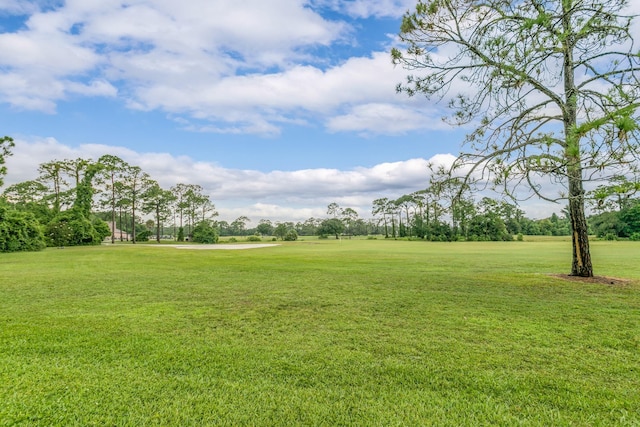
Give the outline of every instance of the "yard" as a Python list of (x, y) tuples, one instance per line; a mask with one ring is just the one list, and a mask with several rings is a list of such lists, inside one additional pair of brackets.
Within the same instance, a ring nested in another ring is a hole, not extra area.
[(38, 253), (0, 254), (0, 425), (128, 425), (361, 425), (366, 426), (413, 425), (639, 425), (640, 416), (640, 243), (594, 241), (591, 248), (597, 275), (621, 279), (613, 284), (570, 281), (554, 275), (569, 272), (571, 243), (561, 238), (522, 242), (490, 243), (435, 243), (379, 240), (303, 241), (268, 247), (229, 251), (186, 250), (150, 245), (123, 245), (45, 250)]

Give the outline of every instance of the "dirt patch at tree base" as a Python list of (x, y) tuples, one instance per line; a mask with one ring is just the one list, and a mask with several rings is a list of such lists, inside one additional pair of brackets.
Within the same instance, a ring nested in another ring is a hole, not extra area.
[(607, 285), (622, 286), (630, 284), (633, 280), (628, 279), (603, 276), (586, 277), (567, 275), (569, 274), (550, 274), (550, 276), (558, 278), (569, 281), (586, 283), (601, 284)]

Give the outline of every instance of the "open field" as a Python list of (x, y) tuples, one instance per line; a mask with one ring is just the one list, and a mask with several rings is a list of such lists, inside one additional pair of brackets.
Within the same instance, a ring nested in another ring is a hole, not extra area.
[(616, 286), (570, 282), (549, 275), (570, 270), (570, 241), (551, 240), (501, 243), (433, 243), (374, 240), (279, 242), (279, 246), (233, 251), (177, 250), (140, 245), (120, 245), (83, 248), (48, 249), (40, 253), (0, 254), (0, 426), (132, 425), (360, 425), (364, 426), (467, 425), (640, 425), (640, 244), (636, 242), (593, 242), (595, 274), (632, 279), (628, 283)]

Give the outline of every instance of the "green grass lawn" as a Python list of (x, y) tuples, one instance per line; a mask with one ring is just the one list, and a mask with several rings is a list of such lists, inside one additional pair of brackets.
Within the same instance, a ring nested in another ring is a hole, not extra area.
[(632, 279), (622, 286), (568, 282), (549, 274), (569, 272), (571, 248), (567, 240), (548, 240), (501, 243), (436, 243), (371, 240), (297, 242), (270, 248), (230, 251), (180, 250), (162, 245), (122, 245), (81, 248), (48, 249), (40, 253), (0, 254), (0, 425), (58, 426), (231, 425), (357, 425), (366, 426), (469, 425), (552, 425), (603, 426), (640, 425), (640, 244), (634, 242), (594, 242), (591, 249), (597, 274)]

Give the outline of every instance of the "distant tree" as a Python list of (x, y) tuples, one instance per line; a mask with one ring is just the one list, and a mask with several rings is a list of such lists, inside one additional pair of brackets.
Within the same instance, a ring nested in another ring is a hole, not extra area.
[(52, 207), (55, 214), (60, 212), (66, 195), (68, 183), (65, 179), (64, 174), (64, 164), (60, 161), (55, 160), (41, 164), (38, 169), (39, 174), (38, 181), (48, 186), (52, 195)]
[(298, 225), (297, 228), (300, 235), (313, 236), (317, 234), (317, 230), (319, 226), (322, 221), (321, 219), (311, 217), (311, 218), (306, 219), (303, 223)]
[(218, 216), (220, 214), (216, 210), (215, 205), (211, 201), (208, 195), (203, 195), (199, 200), (199, 204), (196, 206), (199, 212), (199, 220), (202, 221), (210, 220), (213, 218)]
[(51, 219), (53, 214), (47, 203), (46, 199), (48, 192), (48, 188), (39, 182), (32, 180), (11, 185), (7, 187), (3, 193), (3, 197), (16, 209), (25, 212), (31, 212), (41, 224), (47, 224)]
[(462, 170), (466, 179), (488, 179), (512, 196), (517, 186), (523, 184), (542, 198), (555, 201), (559, 198), (541, 192), (541, 178), (563, 184), (567, 192), (559, 196), (568, 200), (571, 224), (573, 253), (571, 275), (593, 277), (584, 201), (584, 181), (604, 176), (604, 171), (626, 170), (630, 160), (638, 158), (638, 128), (636, 111), (640, 103), (638, 74), (640, 63), (630, 29), (634, 16), (625, 15), (626, 0), (555, 0), (514, 2), (501, 0), (418, 0), (415, 10), (404, 15), (399, 37), (407, 45), (405, 50), (393, 49), (393, 62), (425, 73), (411, 76), (397, 89), (411, 95), (421, 94), (442, 99), (451, 91), (457, 91), (450, 98), (454, 124), (478, 124), (466, 139), (469, 149), (458, 157), (453, 169)]
[(230, 224), (230, 228), (233, 235), (240, 236), (245, 234), (246, 224), (246, 223), (251, 222), (249, 218), (245, 216), (240, 216)]
[(627, 230), (627, 224), (620, 218), (620, 212), (614, 211), (605, 211), (590, 217), (589, 222), (591, 233), (601, 238), (610, 235), (614, 235), (618, 237), (628, 237)]
[(328, 205), (327, 210), (327, 214), (335, 218), (336, 218), (340, 217), (342, 213), (342, 209), (340, 207), (337, 203), (333, 202)]
[(94, 162), (92, 160), (88, 159), (77, 158), (72, 160), (66, 159), (59, 162), (62, 171), (69, 177), (73, 179), (74, 188), (79, 186), (85, 174), (89, 168)]
[(373, 205), (372, 214), (375, 216), (382, 215), (382, 221), (384, 225), (384, 230), (385, 238), (389, 237), (387, 217), (388, 210), (388, 206), (390, 202), (388, 198), (378, 198), (373, 201)]
[(345, 227), (343, 223), (340, 219), (336, 218), (331, 218), (323, 221), (320, 225), (317, 231), (319, 235), (334, 235), (336, 239), (339, 239), (340, 234), (344, 231)]
[(358, 217), (358, 213), (353, 209), (348, 207), (341, 210), (341, 218), (345, 226), (346, 231), (350, 234), (354, 234), (353, 231), (354, 225)]
[(221, 236), (228, 236), (232, 235), (232, 231), (228, 222), (223, 220), (217, 222), (218, 229)]
[(11, 149), (15, 146), (14, 140), (8, 136), (4, 136), (0, 138), (0, 188), (4, 185), (3, 179), (7, 172), (7, 169), (5, 165), (5, 159), (11, 155), (12, 155)]
[(258, 227), (257, 225), (256, 230), (260, 235), (264, 236), (267, 236), (272, 235), (274, 229), (273, 225), (270, 220), (262, 219), (259, 222)]
[(636, 200), (636, 202), (630, 206), (622, 210), (619, 215), (620, 219), (624, 222), (625, 226), (624, 231), (625, 237), (630, 236), (634, 234), (640, 233), (640, 200)]
[(119, 183), (128, 164), (118, 157), (111, 155), (103, 155), (97, 160), (101, 167), (100, 174), (98, 179), (103, 185), (104, 189), (103, 196), (101, 200), (101, 205), (110, 207), (112, 228), (111, 237), (111, 242), (115, 244), (116, 209), (119, 201), (117, 196), (122, 193), (118, 191), (119, 187), (115, 184)]
[[(393, 202), (398, 208), (400, 213), (399, 217), (402, 221), (402, 211), (405, 213), (405, 222), (403, 226), (401, 225), (403, 232), (399, 233), (402, 238), (406, 234), (411, 237), (410, 215), (410, 211), (415, 205), (415, 200), (412, 195), (404, 195), (397, 199)], [(402, 224), (401, 220), (400, 224)]]
[(28, 205), (42, 202), (46, 195), (48, 188), (38, 181), (30, 180), (11, 185), (4, 190), (3, 195), (10, 203), (17, 205)]
[(187, 228), (188, 226), (188, 235), (191, 235), (192, 229), (195, 224), (198, 220), (199, 216), (201, 221), (206, 220), (206, 212), (210, 210), (214, 211), (215, 207), (211, 203), (208, 196), (203, 193), (203, 189), (200, 185), (192, 184), (187, 184), (183, 197), (183, 205), (188, 221)]
[(189, 188), (187, 184), (179, 183), (174, 186), (170, 188), (175, 197), (175, 210), (178, 214), (179, 220), (179, 227), (182, 228), (184, 224), (183, 223), (183, 216), (185, 211), (188, 207), (187, 194)]
[(146, 214), (153, 214), (154, 220), (150, 220), (151, 224), (151, 229), (155, 224), (156, 234), (156, 241), (160, 243), (162, 225), (172, 215), (171, 206), (176, 199), (174, 193), (168, 190), (162, 189), (157, 182), (152, 181), (146, 190), (143, 196), (144, 203), (143, 201), (142, 211)]
[(131, 235), (132, 243), (136, 244), (136, 211), (144, 201), (144, 196), (146, 191), (152, 184), (154, 182), (147, 173), (137, 166), (128, 166), (123, 170), (122, 185), (125, 197), (129, 202), (129, 207), (131, 210)]
[(513, 236), (508, 231), (501, 217), (499, 210), (499, 204), (496, 200), (485, 197), (477, 204), (477, 211), (470, 219), (467, 232), (466, 237), (472, 240), (477, 240), (506, 241), (513, 240)]
[[(131, 233), (131, 224), (129, 211), (131, 204), (131, 200), (128, 195), (127, 188), (123, 180), (115, 183), (116, 204), (116, 208), (118, 212), (118, 227), (120, 231), (119, 236), (121, 243), (124, 239), (123, 232)], [(129, 240), (128, 235), (126, 240)], [(124, 178), (124, 171), (123, 176)]]
[(277, 223), (275, 227), (273, 229), (273, 235), (277, 238), (284, 240), (285, 237), (289, 229), (289, 227), (284, 223)]
[(361, 218), (357, 218), (351, 223), (350, 228), (350, 233), (357, 236), (366, 235), (370, 233), (371, 229), (370, 224), (365, 220)]

